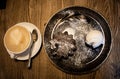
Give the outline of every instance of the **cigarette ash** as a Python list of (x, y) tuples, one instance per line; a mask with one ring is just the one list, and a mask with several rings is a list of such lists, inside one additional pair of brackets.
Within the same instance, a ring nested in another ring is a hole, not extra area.
[[(94, 20), (89, 17), (86, 18), (84, 15), (78, 15), (80, 16), (70, 17), (66, 19), (60, 23), (58, 24), (57, 28), (55, 28), (54, 32), (53, 37), (57, 35), (59, 38), (59, 36), (58, 32), (59, 33), (63, 34), (64, 37), (64, 33), (67, 32), (67, 35), (70, 36), (72, 35), (71, 40), (75, 40), (75, 43), (74, 44), (70, 43), (71, 44), (75, 47), (76, 47), (76, 50), (72, 51), (72, 54), (72, 55), (67, 54), (67, 55), (64, 56), (64, 52), (69, 52), (67, 53), (71, 52), (71, 51), (67, 50), (67, 51), (64, 49), (62, 50), (63, 56), (62, 58), (62, 54), (60, 55), (57, 54), (57, 55), (54, 53), (59, 53), (51, 50), (51, 52), (50, 56), (53, 61), (57, 64), (59, 65), (68, 67), (73, 68), (73, 67), (80, 68), (85, 64), (89, 62), (95, 58), (100, 52), (102, 47), (102, 45), (101, 45), (95, 49), (94, 49), (91, 47), (87, 45), (86, 46), (85, 39), (86, 36), (90, 30), (97, 30), (101, 31), (101, 29), (99, 25)], [(49, 42), (51, 43), (50, 49), (52, 49), (54, 48), (51, 48), (52, 44), (53, 43)], [(55, 40), (54, 37), (51, 41), (54, 41)], [(61, 39), (61, 42), (63, 38), (61, 37), (59, 40)], [(66, 43), (61, 44), (64, 46), (63, 44), (68, 44)], [(67, 36), (66, 37), (67, 39)]]

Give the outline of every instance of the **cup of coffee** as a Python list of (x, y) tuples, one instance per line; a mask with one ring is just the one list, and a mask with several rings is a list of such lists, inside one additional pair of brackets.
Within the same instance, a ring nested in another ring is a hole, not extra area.
[(31, 37), (31, 33), (28, 31), (30, 30), (28, 30), (24, 27), (19, 25), (15, 25), (13, 26), (7, 30), (7, 32), (5, 34), (4, 39), (4, 43), (5, 47), (9, 53), (11, 53), (13, 56), (24, 53), (26, 51), (30, 48), (32, 40)]

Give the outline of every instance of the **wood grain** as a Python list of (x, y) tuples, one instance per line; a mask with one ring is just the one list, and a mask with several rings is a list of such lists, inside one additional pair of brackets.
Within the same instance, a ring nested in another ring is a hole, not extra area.
[[(7, 4), (6, 9), (0, 10), (0, 30), (1, 28), (0, 35), (0, 79), (120, 79), (120, 57), (119, 53), (120, 49), (120, 24), (120, 0), (7, 0)], [(8, 28), (17, 23), (26, 21), (34, 24), (38, 27), (41, 32), (43, 38), (43, 36), (45, 27), (44, 24), (47, 23), (51, 16), (59, 10), (69, 6), (73, 6), (76, 5), (87, 7), (92, 9), (98, 12), (105, 17), (109, 24), (111, 29), (113, 41), (112, 46), (111, 53), (107, 60), (100, 68), (100, 69), (94, 72), (88, 74), (82, 75), (74, 75), (65, 73), (56, 68), (49, 60), (49, 59), (46, 53), (45, 52), (44, 46), (42, 46), (42, 48), (38, 55), (33, 59), (32, 67), (31, 69), (27, 69), (27, 61), (17, 61), (10, 59), (10, 58), (3, 44), (3, 38), (5, 33)]]

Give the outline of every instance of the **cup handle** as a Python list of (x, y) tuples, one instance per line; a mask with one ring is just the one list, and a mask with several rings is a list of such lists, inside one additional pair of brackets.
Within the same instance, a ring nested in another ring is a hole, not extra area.
[(15, 59), (16, 57), (16, 55), (14, 54), (10, 54), (10, 58)]

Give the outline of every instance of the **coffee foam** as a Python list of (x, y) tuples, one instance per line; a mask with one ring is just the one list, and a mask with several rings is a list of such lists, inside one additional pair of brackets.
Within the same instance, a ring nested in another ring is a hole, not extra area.
[(16, 53), (20, 52), (24, 50), (29, 46), (30, 42), (30, 33), (27, 31), (28, 30), (23, 27), (19, 26), (14, 26), (7, 31), (9, 32), (6, 32), (5, 40), (6, 46), (9, 50), (14, 52), (15, 53)]
[[(21, 31), (18, 29), (16, 29), (10, 32), (10, 38), (12, 39), (10, 39), (13, 44), (18, 45), (22, 39), (23, 37)], [(15, 42), (12, 42), (13, 41)]]

